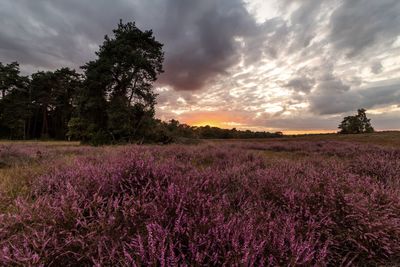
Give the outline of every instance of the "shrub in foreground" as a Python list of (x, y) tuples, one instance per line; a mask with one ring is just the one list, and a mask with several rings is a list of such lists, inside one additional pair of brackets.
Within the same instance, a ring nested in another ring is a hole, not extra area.
[[(113, 265), (130, 266), (151, 265), (170, 266), (179, 265), (278, 266), (365, 265), (394, 264), (400, 261), (400, 188), (385, 179), (384, 169), (397, 166), (396, 152), (374, 147), (366, 147), (350, 144), (346, 153), (352, 150), (357, 167), (349, 160), (339, 160), (337, 156), (325, 157), (333, 145), (325, 143), (303, 150), (314, 159), (294, 161), (265, 159), (259, 152), (249, 152), (245, 145), (195, 146), (142, 147), (136, 146), (117, 148), (106, 157), (80, 156), (72, 166), (59, 169), (39, 178), (33, 186), (29, 198), (15, 200), (15, 211), (0, 215), (0, 262), (5, 265), (48, 265), (53, 266), (76, 265)], [(378, 158), (368, 158), (368, 162), (353, 146), (385, 156), (389, 165), (381, 164)], [(370, 172), (369, 164), (376, 164), (381, 170), (375, 173)], [(399, 176), (391, 173), (390, 181), (398, 180)], [(284, 149), (295, 149), (288, 144)]]

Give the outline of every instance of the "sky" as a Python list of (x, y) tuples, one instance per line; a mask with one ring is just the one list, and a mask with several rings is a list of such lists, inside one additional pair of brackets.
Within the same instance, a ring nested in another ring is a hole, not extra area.
[(134, 21), (141, 30), (152, 29), (157, 40), (164, 44), (165, 58), (164, 71), (155, 85), (155, 90), (158, 94), (156, 116), (164, 120), (174, 119), (193, 125), (210, 125), (226, 128), (275, 131), (294, 133), (335, 132), (343, 116), (354, 114), (358, 108), (366, 108), (373, 125), (378, 130), (400, 130), (400, 0), (185, 0), (0, 0), (0, 62), (6, 63), (18, 61), (25, 76), (39, 70), (54, 70), (63, 66), (78, 69), (88, 61), (96, 58), (95, 53), (107, 34), (111, 34), (119, 21)]

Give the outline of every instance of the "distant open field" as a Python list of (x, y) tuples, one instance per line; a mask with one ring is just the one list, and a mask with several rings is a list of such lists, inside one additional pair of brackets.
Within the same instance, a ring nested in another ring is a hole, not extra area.
[(272, 142), (281, 141), (283, 142), (290, 141), (337, 141), (352, 142), (379, 145), (395, 147), (400, 147), (400, 131), (387, 131), (385, 132), (380, 132), (365, 134), (320, 134), (298, 135), (289, 135), (282, 138), (276, 139), (253, 139), (231, 140), (225, 140), (221, 139), (212, 141), (220, 141), (229, 142), (236, 141), (259, 142)]
[(90, 147), (68, 142), (0, 142), (0, 265), (96, 266), (175, 266), (179, 265), (196, 266), (325, 266), (395, 266), (400, 264), (400, 131), (363, 135), (315, 135), (262, 140), (208, 140), (196, 145), (159, 145)]
[(385, 132), (379, 132), (367, 134), (347, 134), (343, 135), (339, 134), (330, 134), (314, 135), (294, 136), (290, 138), (284, 138), (284, 140), (289, 140), (294, 138), (295, 140), (316, 141), (344, 141), (365, 143), (379, 145), (398, 147), (400, 146), (400, 131), (389, 131)]

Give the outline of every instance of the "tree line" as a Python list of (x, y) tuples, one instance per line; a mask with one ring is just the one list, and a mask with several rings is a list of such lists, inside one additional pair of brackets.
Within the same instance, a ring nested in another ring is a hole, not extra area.
[(218, 127), (213, 127), (208, 125), (204, 126), (191, 126), (186, 124), (182, 124), (178, 121), (173, 119), (167, 122), (158, 121), (158, 126), (156, 132), (160, 132), (157, 135), (160, 137), (166, 138), (160, 141), (167, 143), (187, 139), (254, 139), (271, 138), (282, 137), (284, 133), (280, 132), (276, 132), (272, 133), (263, 131), (237, 130), (236, 128), (230, 129), (222, 129)]
[(179, 138), (255, 138), (278, 137), (282, 133), (257, 132), (220, 129), (216, 127), (192, 127), (174, 120), (165, 122), (155, 119), (156, 96), (152, 85), (163, 71), (164, 52), (162, 44), (156, 41), (152, 31), (140, 31), (133, 22), (124, 23), (120, 21), (117, 28), (113, 30), (113, 37), (105, 36), (105, 40), (96, 53), (96, 59), (87, 63), (82, 68), (83, 74), (69, 68), (63, 68), (53, 71), (39, 71), (29, 76), (21, 76), (18, 62), (7, 64), (0, 63), (0, 138), (17, 139), (38, 139), (79, 140), (86, 143), (99, 144), (129, 142), (171, 142)]

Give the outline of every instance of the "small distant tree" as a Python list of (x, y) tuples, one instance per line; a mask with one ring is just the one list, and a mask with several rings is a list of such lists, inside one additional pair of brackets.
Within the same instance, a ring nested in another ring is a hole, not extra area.
[(366, 133), (370, 133), (374, 132), (374, 129), (371, 124), (370, 119), (367, 118), (365, 109), (358, 109), (358, 111), (357, 115), (345, 117), (338, 127), (340, 130), (339, 134), (353, 134)]

